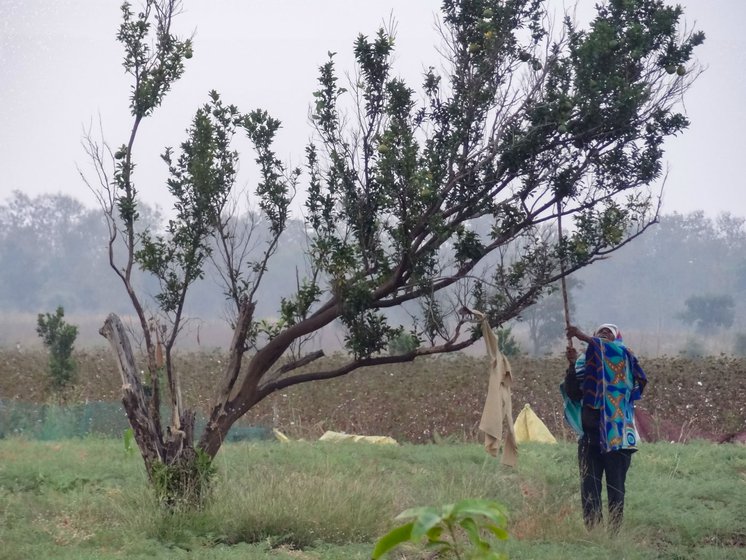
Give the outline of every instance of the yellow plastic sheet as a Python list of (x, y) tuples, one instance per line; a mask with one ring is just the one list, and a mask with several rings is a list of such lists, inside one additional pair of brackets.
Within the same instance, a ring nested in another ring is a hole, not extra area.
[(341, 433), (342, 432), (326, 431), (319, 439), (319, 441), (346, 442), (361, 442), (375, 444), (394, 445), (398, 445), (398, 442), (393, 438), (386, 436), (369, 436)]
[(539, 417), (538, 417), (527, 403), (516, 418), (514, 425), (515, 438), (518, 443), (525, 442), (539, 442), (556, 444), (557, 442), (555, 438)]
[(276, 428), (273, 429), (273, 434), (278, 441), (282, 443), (288, 443), (290, 440), (286, 435)]

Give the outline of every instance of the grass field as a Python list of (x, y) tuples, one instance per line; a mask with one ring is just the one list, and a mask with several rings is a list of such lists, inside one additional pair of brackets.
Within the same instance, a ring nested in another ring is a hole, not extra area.
[[(161, 511), (151, 498), (139, 455), (125, 453), (121, 440), (91, 439), (47, 442), (8, 439), (0, 440), (0, 558), (17, 560), (34, 558), (75, 559), (337, 559), (368, 559), (376, 538), (394, 526), (394, 516), (407, 507), (448, 503), (464, 498), (490, 498), (504, 503), (510, 512), (509, 539), (504, 548), (511, 558), (532, 559), (598, 558), (727, 559), (746, 557), (746, 446), (705, 444), (646, 444), (635, 456), (630, 470), (624, 527), (618, 536), (585, 532), (580, 516), (574, 444), (523, 444), (517, 469), (506, 469), (475, 444), (381, 446), (311, 442), (227, 444), (216, 459), (219, 472), (214, 499), (204, 512), (172, 514)], [(402, 559), (428, 558), (418, 550), (410, 549)]]

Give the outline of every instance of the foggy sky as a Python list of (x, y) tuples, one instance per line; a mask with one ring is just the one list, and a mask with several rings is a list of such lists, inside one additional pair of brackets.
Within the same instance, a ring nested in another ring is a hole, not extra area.
[[(433, 25), (440, 1), (350, 0), (184, 0), (184, 13), (175, 20), (175, 30), (180, 36), (195, 34), (195, 53), (184, 74), (152, 118), (145, 119), (135, 149), (136, 183), (146, 201), (166, 208), (170, 206), (163, 182), (166, 170), (159, 157), (165, 146), (178, 146), (197, 107), (207, 101), (207, 91), (217, 89), (226, 103), (236, 104), (243, 112), (262, 107), (284, 123), (278, 139), (278, 156), (302, 165), (303, 149), (310, 136), (308, 112), (320, 65), (327, 61), (327, 51), (336, 51), (339, 74), (352, 69), (352, 42), (360, 31), (370, 36), (393, 15), (397, 23), (396, 63), (394, 73), (404, 77), (412, 88), (419, 86), (422, 69), (440, 63), (435, 47), (440, 42)], [(115, 37), (120, 20), (120, 0), (0, 0), (0, 205), (14, 189), (33, 195), (64, 192), (93, 207), (95, 200), (78, 175), (76, 164), (86, 169), (87, 163), (80, 141), (84, 129), (92, 125), (96, 135), (100, 119), (107, 141), (114, 147), (126, 142), (131, 124), (128, 107), (130, 80), (121, 66), (122, 50)], [(702, 210), (711, 216), (724, 211), (746, 217), (746, 193), (743, 168), (746, 126), (746, 74), (746, 37), (741, 30), (746, 18), (746, 0), (683, 0), (686, 23), (706, 32), (706, 43), (695, 51), (699, 60), (707, 69), (686, 95), (685, 111), (693, 124), (681, 137), (669, 140), (665, 147), (669, 172), (665, 190), (663, 213)], [(587, 14), (597, 0), (579, 0), (579, 15)], [(244, 155), (244, 166), (254, 158), (250, 151)]]

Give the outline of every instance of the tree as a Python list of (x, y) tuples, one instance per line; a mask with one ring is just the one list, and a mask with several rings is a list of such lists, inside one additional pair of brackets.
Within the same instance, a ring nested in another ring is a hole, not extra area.
[[(560, 277), (602, 258), (644, 231), (657, 218), (657, 194), (648, 188), (660, 176), (663, 139), (682, 131), (689, 123), (674, 107), (698, 73), (691, 55), (704, 38), (701, 32), (680, 33), (681, 8), (666, 7), (660, 0), (614, 0), (602, 6), (586, 31), (566, 19), (562, 36), (552, 37), (542, 25), (546, 15), (541, 0), (443, 0), (441, 29), (447, 70), (442, 75), (433, 66), (424, 73), (421, 97), (391, 70), (394, 36), (382, 29), (372, 38), (360, 35), (353, 45), (357, 68), (349, 90), (339, 85), (333, 52), (322, 66), (312, 111), (315, 139), (306, 149), (305, 174), (282, 164), (271, 147), (281, 123), (260, 109), (245, 114), (213, 92), (197, 112), (178, 151), (168, 148), (162, 156), (169, 168), (168, 191), (173, 195), (175, 215), (164, 231), (137, 230), (139, 197), (134, 178), (133, 150), (141, 122), (156, 110), (192, 55), (193, 43), (171, 33), (176, 0), (148, 0), (136, 16), (125, 2), (118, 38), (125, 48), (124, 66), (133, 79), (130, 107), (133, 123), (128, 141), (115, 151), (88, 139), (101, 186), (97, 192), (110, 227), (110, 263), (130, 297), (145, 344), (152, 397), (144, 396), (126, 332), (118, 318), (111, 314), (102, 329), (117, 356), (125, 388), (124, 403), (148, 471), (185, 468), (215, 456), (233, 423), (262, 399), (291, 385), (342, 376), (356, 369), (467, 348), (479, 338), (461, 309), (483, 303), (495, 327), (515, 317)], [(183, 405), (179, 377), (172, 360), (189, 289), (211, 263), (219, 267), (232, 310), (230, 354), (203, 434), (194, 442), (194, 413)], [(289, 205), (303, 175), (306, 186), (307, 272), (298, 279), (297, 293), (280, 301), (277, 321), (259, 320), (254, 314), (260, 286), (288, 223)], [(256, 253), (250, 253), (247, 238), (236, 231), (232, 189), (239, 155), (230, 145), (235, 134), (245, 134), (254, 146), (260, 177), (254, 196), (269, 235)], [(343, 365), (306, 372), (302, 368), (322, 353), (303, 354), (300, 342), (332, 323), (343, 327), (349, 359)], [(389, 323), (392, 311), (418, 302), (427, 311), (429, 343), (392, 356), (385, 349), (405, 328)], [(161, 285), (152, 309), (146, 306), (130, 280), (134, 268), (150, 272)], [(557, 219), (559, 212), (575, 226), (558, 244), (542, 238), (539, 227)], [(173, 414), (164, 430), (159, 414), (161, 366)], [(492, 222), (490, 234), (483, 237), (469, 226), (481, 218)], [(117, 262), (113, 247), (123, 241), (125, 262)], [(157, 358), (160, 339), (165, 353), (162, 367)], [(489, 263), (493, 273), (482, 282), (485, 263)], [(161, 326), (151, 330), (151, 313)]]
[(732, 295), (704, 295), (700, 296), (691, 296), (685, 302), (686, 309), (678, 314), (677, 317), (684, 322), (695, 327), (698, 332), (705, 333), (709, 333), (721, 327), (731, 327), (734, 321), (735, 315), (734, 309), (735, 303)]
[(37, 322), (37, 333), (50, 353), (49, 360), (49, 372), (54, 388), (58, 390), (62, 389), (73, 381), (76, 371), (76, 364), (72, 357), (75, 342), (78, 332), (78, 327), (65, 322), (63, 306), (59, 306), (54, 315), (47, 313), (38, 315)]

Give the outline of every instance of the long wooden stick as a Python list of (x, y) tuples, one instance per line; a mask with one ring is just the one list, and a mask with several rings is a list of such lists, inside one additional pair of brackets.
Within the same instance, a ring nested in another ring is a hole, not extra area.
[[(564, 308), (564, 313), (566, 328), (570, 326), (568, 295), (565, 276), (564, 259), (562, 244), (563, 239), (562, 226), (562, 207), (561, 200), (557, 200), (557, 211), (558, 215), (557, 219), (558, 227), (558, 239), (560, 251), (561, 286)], [(568, 346), (572, 349), (572, 337), (568, 336)]]

